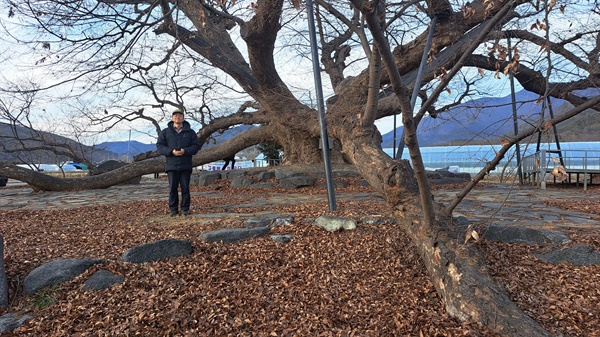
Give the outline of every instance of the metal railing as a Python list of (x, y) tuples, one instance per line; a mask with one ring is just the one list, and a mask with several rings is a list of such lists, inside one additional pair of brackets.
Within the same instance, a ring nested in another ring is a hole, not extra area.
[(579, 175), (583, 174), (583, 189), (587, 190), (588, 175), (592, 179), (593, 174), (600, 174), (600, 150), (542, 150), (533, 154), (523, 157), (522, 164), (523, 178), (535, 184), (539, 184), (543, 187), (549, 174), (556, 170), (561, 164), (569, 180), (571, 179), (571, 174), (577, 175), (577, 185), (579, 182)]

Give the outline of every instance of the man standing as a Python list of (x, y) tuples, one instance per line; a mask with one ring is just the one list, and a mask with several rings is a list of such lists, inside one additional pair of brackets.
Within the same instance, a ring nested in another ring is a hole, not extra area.
[(234, 169), (235, 161), (235, 154), (230, 156), (229, 156), (225, 158), (224, 159), (225, 162), (221, 169), (221, 170), (225, 170), (231, 161), (231, 167), (232, 171)]
[(188, 216), (190, 205), (190, 193), (189, 188), (192, 170), (192, 156), (196, 154), (199, 150), (199, 143), (196, 132), (192, 130), (190, 124), (184, 120), (184, 115), (181, 109), (176, 109), (172, 114), (172, 118), (167, 127), (160, 132), (157, 143), (157, 149), (160, 154), (166, 156), (166, 163), (165, 170), (167, 173), (170, 187), (169, 196), (169, 201), (170, 215), (174, 216), (178, 215), (179, 202), (178, 193), (178, 188), (181, 187), (181, 203), (180, 208), (183, 216)]

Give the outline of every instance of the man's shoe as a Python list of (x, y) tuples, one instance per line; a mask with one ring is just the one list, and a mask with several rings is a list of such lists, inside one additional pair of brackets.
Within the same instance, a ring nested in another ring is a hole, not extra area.
[(173, 217), (174, 217), (178, 215), (178, 212), (175, 210), (173, 210), (170, 212), (170, 216)]
[(189, 211), (182, 211), (182, 215), (185, 217), (186, 215), (187, 217), (189, 213), (187, 212)]

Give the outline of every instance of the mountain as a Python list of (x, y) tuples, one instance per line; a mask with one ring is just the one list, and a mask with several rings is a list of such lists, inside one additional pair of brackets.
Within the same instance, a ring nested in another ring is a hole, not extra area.
[(45, 163), (57, 163), (73, 159), (64, 155), (59, 155), (47, 150), (41, 150), (23, 151), (22, 148), (37, 148), (48, 147), (48, 144), (59, 144), (65, 149), (69, 149), (77, 154), (94, 162), (100, 162), (118, 156), (114, 153), (90, 146), (84, 145), (74, 140), (48, 132), (38, 131), (25, 127), (16, 125), (12, 125), (0, 122), (0, 162), (20, 163), (24, 162), (36, 164)]
[[(445, 112), (439, 114), (437, 118), (427, 117), (423, 118), (418, 128), (418, 138), (420, 146), (469, 145), (500, 143), (503, 135), (512, 135), (514, 131), (511, 99), (510, 95), (498, 98), (487, 97), (474, 100), (458, 105)], [(589, 110), (557, 126), (560, 141), (599, 141), (600, 118), (599, 114), (593, 110)], [(542, 107), (538, 101), (539, 95), (524, 90), (515, 94), (517, 105), (518, 126), (520, 130), (525, 127), (529, 127), (531, 122), (539, 119)], [(564, 100), (552, 98), (551, 102), (554, 115), (558, 116), (572, 106)], [(383, 135), (382, 147), (386, 148), (393, 148), (393, 130)], [(396, 143), (397, 145), (402, 134), (403, 125), (396, 129)], [(550, 116), (547, 108), (544, 116)]]
[(95, 146), (98, 148), (115, 153), (120, 157), (128, 154), (132, 157), (138, 154), (156, 150), (156, 144), (148, 144), (142, 143), (138, 141), (133, 140), (131, 141), (122, 141), (104, 142)]
[[(119, 157), (126, 156), (132, 157), (138, 155), (138, 154), (156, 150), (156, 144), (148, 144), (133, 140), (131, 141), (122, 141), (104, 142), (97, 145), (96, 147), (108, 151), (118, 154)], [(241, 133), (255, 126), (241, 125), (226, 130), (221, 133), (217, 133), (213, 134), (213, 139), (208, 143), (203, 146), (203, 148), (208, 148), (224, 142)]]

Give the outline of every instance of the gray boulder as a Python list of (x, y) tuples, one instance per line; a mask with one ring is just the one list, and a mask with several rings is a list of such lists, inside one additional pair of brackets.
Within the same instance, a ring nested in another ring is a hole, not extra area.
[(275, 235), (272, 235), (270, 236), (272, 240), (273, 240), (280, 243), (287, 243), (292, 241), (293, 237), (292, 235), (279, 234)]
[(265, 181), (271, 179), (275, 177), (275, 172), (267, 171), (265, 171), (258, 174), (258, 181)]
[(532, 254), (537, 258), (547, 261), (553, 264), (557, 264), (563, 261), (569, 263), (580, 266), (590, 265), (593, 264), (600, 265), (600, 252), (591, 247), (583, 245), (577, 245), (567, 249), (558, 249), (546, 254)]
[(221, 179), (226, 180), (232, 180), (245, 176), (247, 172), (244, 170), (227, 170), (225, 171), (220, 171), (221, 173)]
[(330, 216), (321, 216), (315, 219), (315, 223), (320, 227), (324, 228), (325, 230), (330, 232), (337, 231), (341, 229), (347, 230), (351, 230), (356, 229), (357, 224), (355, 220), (340, 217)]
[(125, 279), (125, 277), (116, 275), (109, 271), (105, 270), (97, 270), (91, 277), (85, 281), (82, 290), (102, 290), (108, 288), (114, 284), (118, 283), (122, 283)]
[(284, 179), (292, 177), (304, 175), (304, 173), (302, 172), (287, 170), (276, 170), (275, 173), (275, 177), (278, 179)]
[(361, 178), (356, 180), (355, 179), (355, 184), (361, 186), (369, 186), (369, 184), (367, 180)]
[(395, 219), (386, 218), (382, 217), (367, 216), (360, 219), (360, 222), (367, 224), (376, 225), (382, 225), (382, 224), (390, 222), (392, 220), (394, 220), (395, 223)]
[(23, 290), (28, 295), (32, 295), (43, 288), (49, 286), (65, 282), (79, 275), (92, 266), (96, 264), (102, 264), (106, 261), (99, 259), (58, 259), (42, 265), (31, 271), (25, 278), (23, 282)]
[(223, 229), (202, 234), (200, 237), (208, 242), (212, 242), (233, 243), (245, 240), (264, 236), (265, 235), (270, 232), (270, 227), (256, 227), (254, 228), (239, 228)]
[(283, 226), (291, 224), (295, 219), (291, 216), (284, 216), (277, 214), (269, 214), (259, 217), (253, 217), (249, 218), (244, 222), (244, 226), (247, 228), (266, 227), (270, 227)]
[(426, 171), (426, 174), (430, 182), (436, 184), (445, 184), (462, 183), (466, 181), (471, 181), (471, 176), (469, 173), (463, 172), (454, 173), (449, 171), (447, 167), (443, 169), (439, 169), (434, 171)]
[(358, 172), (350, 171), (335, 171), (331, 174), (335, 177), (354, 178), (358, 177), (359, 176)]
[(270, 189), (274, 188), (278, 186), (278, 184), (274, 182), (259, 182), (261, 183), (257, 183), (250, 185), (250, 188), (257, 189)]
[(533, 245), (550, 244), (564, 244), (572, 241), (560, 231), (548, 230), (541, 230), (523, 227), (500, 226), (496, 224), (492, 224), (483, 229), (483, 237), (489, 240), (496, 241)]
[(202, 171), (199, 175), (198, 173), (196, 185), (199, 186), (207, 186), (215, 182), (216, 181), (221, 179), (221, 173), (218, 171)]
[(29, 319), (34, 317), (26, 314), (14, 313), (7, 313), (7, 314), (0, 316), (0, 334), (11, 333), (15, 329), (20, 326)]
[(458, 216), (453, 218), (453, 223), (461, 227), (467, 227), (471, 222), (469, 219), (464, 216)]
[(123, 261), (137, 263), (157, 261), (163, 259), (192, 254), (193, 250), (192, 243), (184, 240), (164, 239), (155, 242), (134, 247), (131, 248), (124, 253), (122, 257)]
[[(349, 186), (349, 182), (347, 181), (333, 181), (333, 184), (334, 188), (344, 188)], [(315, 188), (327, 188), (327, 184), (328, 183), (325, 182), (315, 185)]]
[(8, 284), (5, 270), (4, 261), (4, 240), (2, 235), (0, 233), (0, 308), (5, 308), (9, 306), (8, 297)]
[(239, 188), (248, 187), (252, 185), (255, 181), (255, 180), (251, 178), (241, 177), (236, 177), (232, 179), (231, 183), (231, 187), (235, 188)]
[(306, 176), (294, 176), (288, 178), (280, 179), (280, 187), (288, 189), (295, 189), (299, 188), (312, 186), (315, 183), (316, 179), (312, 177)]

